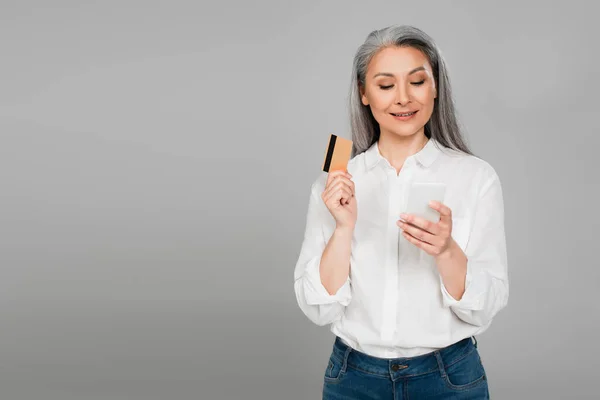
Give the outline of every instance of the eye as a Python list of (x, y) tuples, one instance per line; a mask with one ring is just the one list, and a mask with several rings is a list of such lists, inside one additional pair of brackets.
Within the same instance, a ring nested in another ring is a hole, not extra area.
[[(380, 88), (383, 90), (387, 90), (391, 89), (394, 85), (390, 85), (384, 86), (380, 85)], [(411, 82), (412, 85), (418, 86), (422, 85), (425, 81), (426, 80), (422, 80), (418, 82)]]

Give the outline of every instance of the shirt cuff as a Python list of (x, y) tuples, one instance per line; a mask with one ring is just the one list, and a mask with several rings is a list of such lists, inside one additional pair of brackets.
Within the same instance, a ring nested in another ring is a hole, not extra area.
[(479, 310), (483, 309), (483, 300), (487, 291), (486, 288), (486, 282), (482, 282), (483, 276), (479, 276), (479, 280), (475, 280), (468, 266), (465, 281), (465, 290), (460, 300), (456, 299), (449, 294), (441, 276), (439, 277), (443, 303), (444, 307), (449, 308), (449, 307), (466, 310)]
[(304, 292), (307, 304), (312, 305), (339, 303), (344, 306), (346, 306), (350, 303), (351, 297), (350, 277), (348, 277), (346, 281), (338, 290), (335, 294), (331, 295), (322, 284), (319, 271), (321, 256), (319, 256), (312, 259), (307, 265), (304, 276)]

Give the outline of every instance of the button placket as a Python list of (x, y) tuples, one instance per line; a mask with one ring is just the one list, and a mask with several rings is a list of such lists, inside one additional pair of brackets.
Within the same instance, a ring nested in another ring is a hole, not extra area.
[(393, 217), (397, 210), (397, 206), (399, 195), (399, 191), (396, 180), (395, 169), (389, 167), (387, 179), (387, 186), (389, 190), (388, 209), (388, 222), (386, 239), (387, 243), (386, 282), (384, 288), (384, 298), (382, 318), (383, 318), (381, 330), (382, 339), (388, 341), (392, 340), (396, 330), (397, 322), (397, 267), (397, 242), (399, 233), (396, 221)]

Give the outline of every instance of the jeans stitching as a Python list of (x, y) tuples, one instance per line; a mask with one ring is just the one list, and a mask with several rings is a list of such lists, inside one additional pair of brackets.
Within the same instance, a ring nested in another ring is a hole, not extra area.
[[(331, 352), (331, 357), (337, 361), (342, 365), (337, 377), (333, 378), (325, 376), (326, 380), (333, 382), (339, 381), (339, 380), (346, 371), (347, 367), (353, 368), (353, 369), (368, 375), (385, 378), (389, 378), (390, 374), (381, 374), (365, 370), (361, 368), (356, 364), (347, 361), (352, 348), (345, 346), (344, 359), (339, 358), (335, 352)], [(441, 354), (437, 351), (433, 352), (433, 353), (437, 359), (439, 355), (438, 363), (438, 367), (422, 373), (400, 376), (399, 379), (411, 378), (430, 374), (440, 369), (442, 373), (442, 376), (449, 386), (450, 384), (452, 388), (462, 388), (463, 386), (454, 385), (450, 382), (445, 372), (445, 368), (447, 368), (462, 360), (476, 350), (476, 346), (474, 346), (466, 353), (446, 364), (445, 365), (441, 359)], [(476, 381), (466, 385), (474, 385), (485, 378), (485, 372), (484, 375)], [(419, 356), (404, 358), (407, 360), (417, 358)], [(329, 370), (333, 369), (333, 365), (328, 369)], [(391, 380), (394, 382), (397, 380), (393, 379)]]
[[(350, 353), (352, 349), (349, 346), (345, 351), (344, 358), (345, 359), (341, 360), (335, 355), (335, 351), (331, 353), (331, 357), (340, 362), (341, 366), (339, 371), (336, 377), (330, 377), (325, 374), (324, 379), (327, 382), (331, 383), (335, 383), (339, 382), (346, 372), (348, 364), (347, 360)], [(333, 369), (333, 363), (331, 367)]]
[(360, 372), (373, 376), (385, 378), (389, 378), (389, 374), (381, 374), (364, 370), (356, 365), (357, 364), (349, 363), (348, 362), (348, 367), (349, 367)]
[(470, 389), (478, 385), (482, 382), (485, 381), (485, 373), (483, 376), (472, 382), (468, 384), (462, 385), (455, 385), (450, 382), (448, 377), (446, 374), (446, 384), (452, 389), (462, 391)]
[[(390, 374), (381, 374), (374, 372), (368, 371), (361, 368), (355, 363), (348, 362), (348, 366), (358, 371), (374, 376), (387, 378)], [(416, 377), (432, 373), (438, 370), (435, 368), (428, 371), (422, 372), (416, 374), (404, 375), (399, 378), (409, 378)], [(475, 349), (473, 348), (468, 352), (460, 357), (445, 365), (447, 367), (449, 367), (460, 361), (472, 353)], [(334, 354), (331, 356), (336, 359), (338, 362), (343, 363), (343, 360), (338, 357)]]
[(331, 373), (333, 366), (333, 362), (330, 360), (328, 363), (328, 367), (326, 371), (326, 376), (332, 375), (331, 374)]
[(449, 367), (460, 361), (471, 354), (474, 350), (475, 352), (475, 348), (473, 348), (460, 357), (456, 359), (452, 360), (452, 362), (444, 365), (447, 367)]
[(343, 363), (343, 359), (338, 357), (335, 353), (332, 353), (331, 356), (333, 358), (338, 361), (338, 362)]
[(341, 377), (342, 373), (342, 371), (340, 370), (337, 375), (336, 377), (327, 376), (331, 374), (330, 373), (325, 375), (324, 377), (325, 381), (333, 383), (335, 383), (339, 381)]
[[(348, 366), (360, 372), (374, 376), (386, 378), (390, 377), (389, 376), (389, 374), (381, 374), (373, 372), (367, 371), (359, 367), (355, 364), (351, 363), (348, 363)], [(415, 374), (405, 375), (399, 376), (400, 379), (417, 377), (420, 376), (430, 374), (435, 372), (439, 369), (436, 366), (436, 368), (429, 370), (428, 371)]]
[[(442, 377), (446, 385), (450, 388), (454, 390), (462, 391), (470, 389), (480, 384), (481, 382), (486, 380), (486, 375), (485, 370), (482, 376), (474, 381), (467, 384), (461, 385), (456, 385), (450, 382), (449, 378), (446, 372), (446, 368), (465, 358), (466, 356), (460, 358), (452, 363), (445, 366), (439, 352), (436, 352), (436, 356)], [(474, 351), (472, 350), (467, 353), (467, 355), (471, 354)]]
[(399, 377), (400, 379), (417, 377), (433, 373), (437, 371), (437, 367), (433, 369), (422, 373), (407, 375), (403, 375)]

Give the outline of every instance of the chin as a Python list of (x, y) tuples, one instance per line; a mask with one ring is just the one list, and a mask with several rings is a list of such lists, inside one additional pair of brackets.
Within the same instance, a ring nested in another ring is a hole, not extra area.
[(413, 136), (422, 130), (423, 130), (423, 126), (419, 128), (413, 128), (404, 130), (392, 129), (387, 129), (388, 131), (397, 136), (404, 137), (402, 138), (407, 138)]

